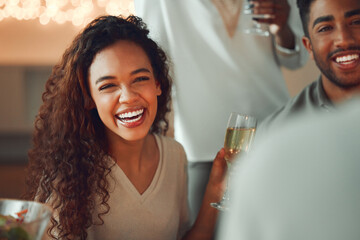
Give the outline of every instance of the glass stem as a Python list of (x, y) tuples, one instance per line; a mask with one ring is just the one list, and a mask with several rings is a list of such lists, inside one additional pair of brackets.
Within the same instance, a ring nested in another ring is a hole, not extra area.
[(230, 200), (229, 191), (229, 187), (231, 172), (231, 163), (229, 161), (225, 161), (227, 162), (228, 170), (227, 179), (225, 189), (221, 202), (225, 201), (229, 201)]

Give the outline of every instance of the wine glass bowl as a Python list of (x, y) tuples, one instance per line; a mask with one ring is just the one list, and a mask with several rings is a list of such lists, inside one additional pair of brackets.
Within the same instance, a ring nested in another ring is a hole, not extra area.
[(244, 22), (244, 33), (249, 34), (253, 34), (261, 36), (270, 36), (270, 33), (268, 29), (268, 25), (257, 22), (257, 20), (264, 19), (273, 19), (275, 16), (272, 14), (266, 13), (264, 14), (254, 13), (253, 9), (254, 5), (252, 4), (250, 0), (243, 0), (243, 4)]

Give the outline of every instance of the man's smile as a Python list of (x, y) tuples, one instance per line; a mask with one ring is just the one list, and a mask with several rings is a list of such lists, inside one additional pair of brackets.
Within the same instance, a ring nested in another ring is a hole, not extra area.
[(347, 50), (337, 51), (332, 54), (331, 59), (340, 69), (347, 70), (352, 70), (360, 66), (360, 49), (356, 48), (356, 49)]
[(338, 63), (345, 64), (349, 64), (353, 62), (358, 60), (359, 58), (359, 54), (349, 54), (351, 55), (340, 56), (336, 57), (335, 60)]

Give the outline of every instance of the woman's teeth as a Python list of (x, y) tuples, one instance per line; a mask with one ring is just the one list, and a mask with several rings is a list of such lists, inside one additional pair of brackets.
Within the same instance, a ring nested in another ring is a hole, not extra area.
[(135, 122), (139, 120), (142, 116), (142, 115), (137, 116), (139, 117), (128, 119), (120, 119), (122, 122), (129, 123)]
[(118, 115), (118, 118), (122, 121), (126, 123), (136, 122), (137, 121), (141, 118), (144, 111), (144, 109), (141, 109), (136, 111), (130, 112), (128, 112), (121, 114)]

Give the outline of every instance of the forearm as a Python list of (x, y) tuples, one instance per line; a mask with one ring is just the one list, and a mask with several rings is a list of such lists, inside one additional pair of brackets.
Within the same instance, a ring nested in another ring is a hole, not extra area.
[(281, 30), (279, 30), (275, 36), (275, 40), (276, 44), (284, 48), (289, 49), (295, 49), (296, 46), (295, 35), (287, 23)]
[(207, 186), (200, 210), (196, 220), (193, 226), (183, 239), (186, 240), (209, 240), (213, 238), (215, 226), (216, 226), (217, 218), (219, 213), (217, 209), (210, 206), (210, 203), (216, 202), (220, 201), (224, 193), (226, 184), (226, 168), (227, 170), (225, 159), (224, 160), (225, 152), (223, 147), (218, 153), (214, 160), (212, 168)]

